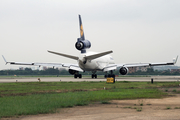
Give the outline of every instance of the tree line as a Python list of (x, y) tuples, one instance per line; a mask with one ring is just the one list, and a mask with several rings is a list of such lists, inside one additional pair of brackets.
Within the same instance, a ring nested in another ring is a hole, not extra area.
[(129, 73), (129, 75), (180, 75), (180, 73), (178, 72), (172, 72), (168, 69), (169, 70), (155, 70), (152, 68), (147, 68), (147, 71), (145, 72), (140, 71), (140, 70), (136, 72), (132, 73)]
[[(26, 68), (23, 70), (2, 70), (0, 71), (0, 75), (70, 75), (68, 71), (64, 69), (65, 70), (59, 70), (56, 68), (57, 69), (49, 68), (45, 70), (33, 70), (30, 68)], [(132, 73), (127, 74), (130, 75), (180, 75), (180, 73), (179, 72), (175, 72), (171, 73), (170, 70), (162, 70), (164, 71), (159, 70), (155, 70), (152, 68), (148, 68), (146, 72), (143, 72), (139, 70), (139, 71)], [(80, 74), (84, 75), (90, 75), (93, 73), (89, 72), (85, 72)], [(107, 73), (102, 72), (98, 72), (95, 74), (100, 75), (104, 75)], [(118, 69), (113, 72), (115, 75), (119, 75), (119, 71)]]

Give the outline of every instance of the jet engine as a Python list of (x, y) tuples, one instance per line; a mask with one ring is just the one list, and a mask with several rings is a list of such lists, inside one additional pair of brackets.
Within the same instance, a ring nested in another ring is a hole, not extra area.
[(76, 49), (80, 50), (87, 49), (91, 47), (91, 45), (90, 41), (86, 40), (82, 40), (77, 42), (76, 43), (75, 45)]
[(128, 74), (128, 70), (129, 71), (127, 67), (121, 67), (119, 71), (119, 72), (121, 75), (125, 75)]
[(77, 72), (77, 71), (70, 69), (69, 68), (69, 73), (73, 75)]

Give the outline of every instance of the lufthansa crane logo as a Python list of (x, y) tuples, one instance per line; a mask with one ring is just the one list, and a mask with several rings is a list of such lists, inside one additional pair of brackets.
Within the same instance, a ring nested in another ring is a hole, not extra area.
[(80, 30), (81, 38), (83, 35), (83, 28), (81, 24)]

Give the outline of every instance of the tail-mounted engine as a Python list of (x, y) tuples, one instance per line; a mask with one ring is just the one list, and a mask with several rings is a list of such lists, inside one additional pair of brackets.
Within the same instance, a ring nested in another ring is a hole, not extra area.
[(128, 74), (129, 71), (127, 67), (121, 67), (119, 71), (120, 74), (123, 75), (124, 75)]
[(79, 37), (78, 40), (75, 45), (76, 49), (79, 50), (83, 53), (85, 53), (82, 51), (84, 51), (89, 48), (91, 47), (91, 45), (90, 41), (86, 40), (79, 40)]

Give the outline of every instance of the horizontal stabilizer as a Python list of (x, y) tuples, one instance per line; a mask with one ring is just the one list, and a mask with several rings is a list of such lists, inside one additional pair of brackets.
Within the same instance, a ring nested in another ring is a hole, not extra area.
[(89, 60), (91, 60), (95, 59), (99, 57), (101, 57), (108, 54), (112, 53), (114, 51), (108, 51), (106, 52), (99, 53), (92, 55), (86, 56), (85, 58)]
[(173, 60), (173, 61), (175, 65), (178, 59), (178, 57), (177, 55), (176, 59)]
[(3, 55), (2, 56), (3, 58), (7, 65), (7, 63), (8, 63)]
[(48, 52), (58, 55), (62, 56), (76, 60), (80, 59), (76, 56), (69, 55), (56, 52), (50, 51), (48, 51)]

